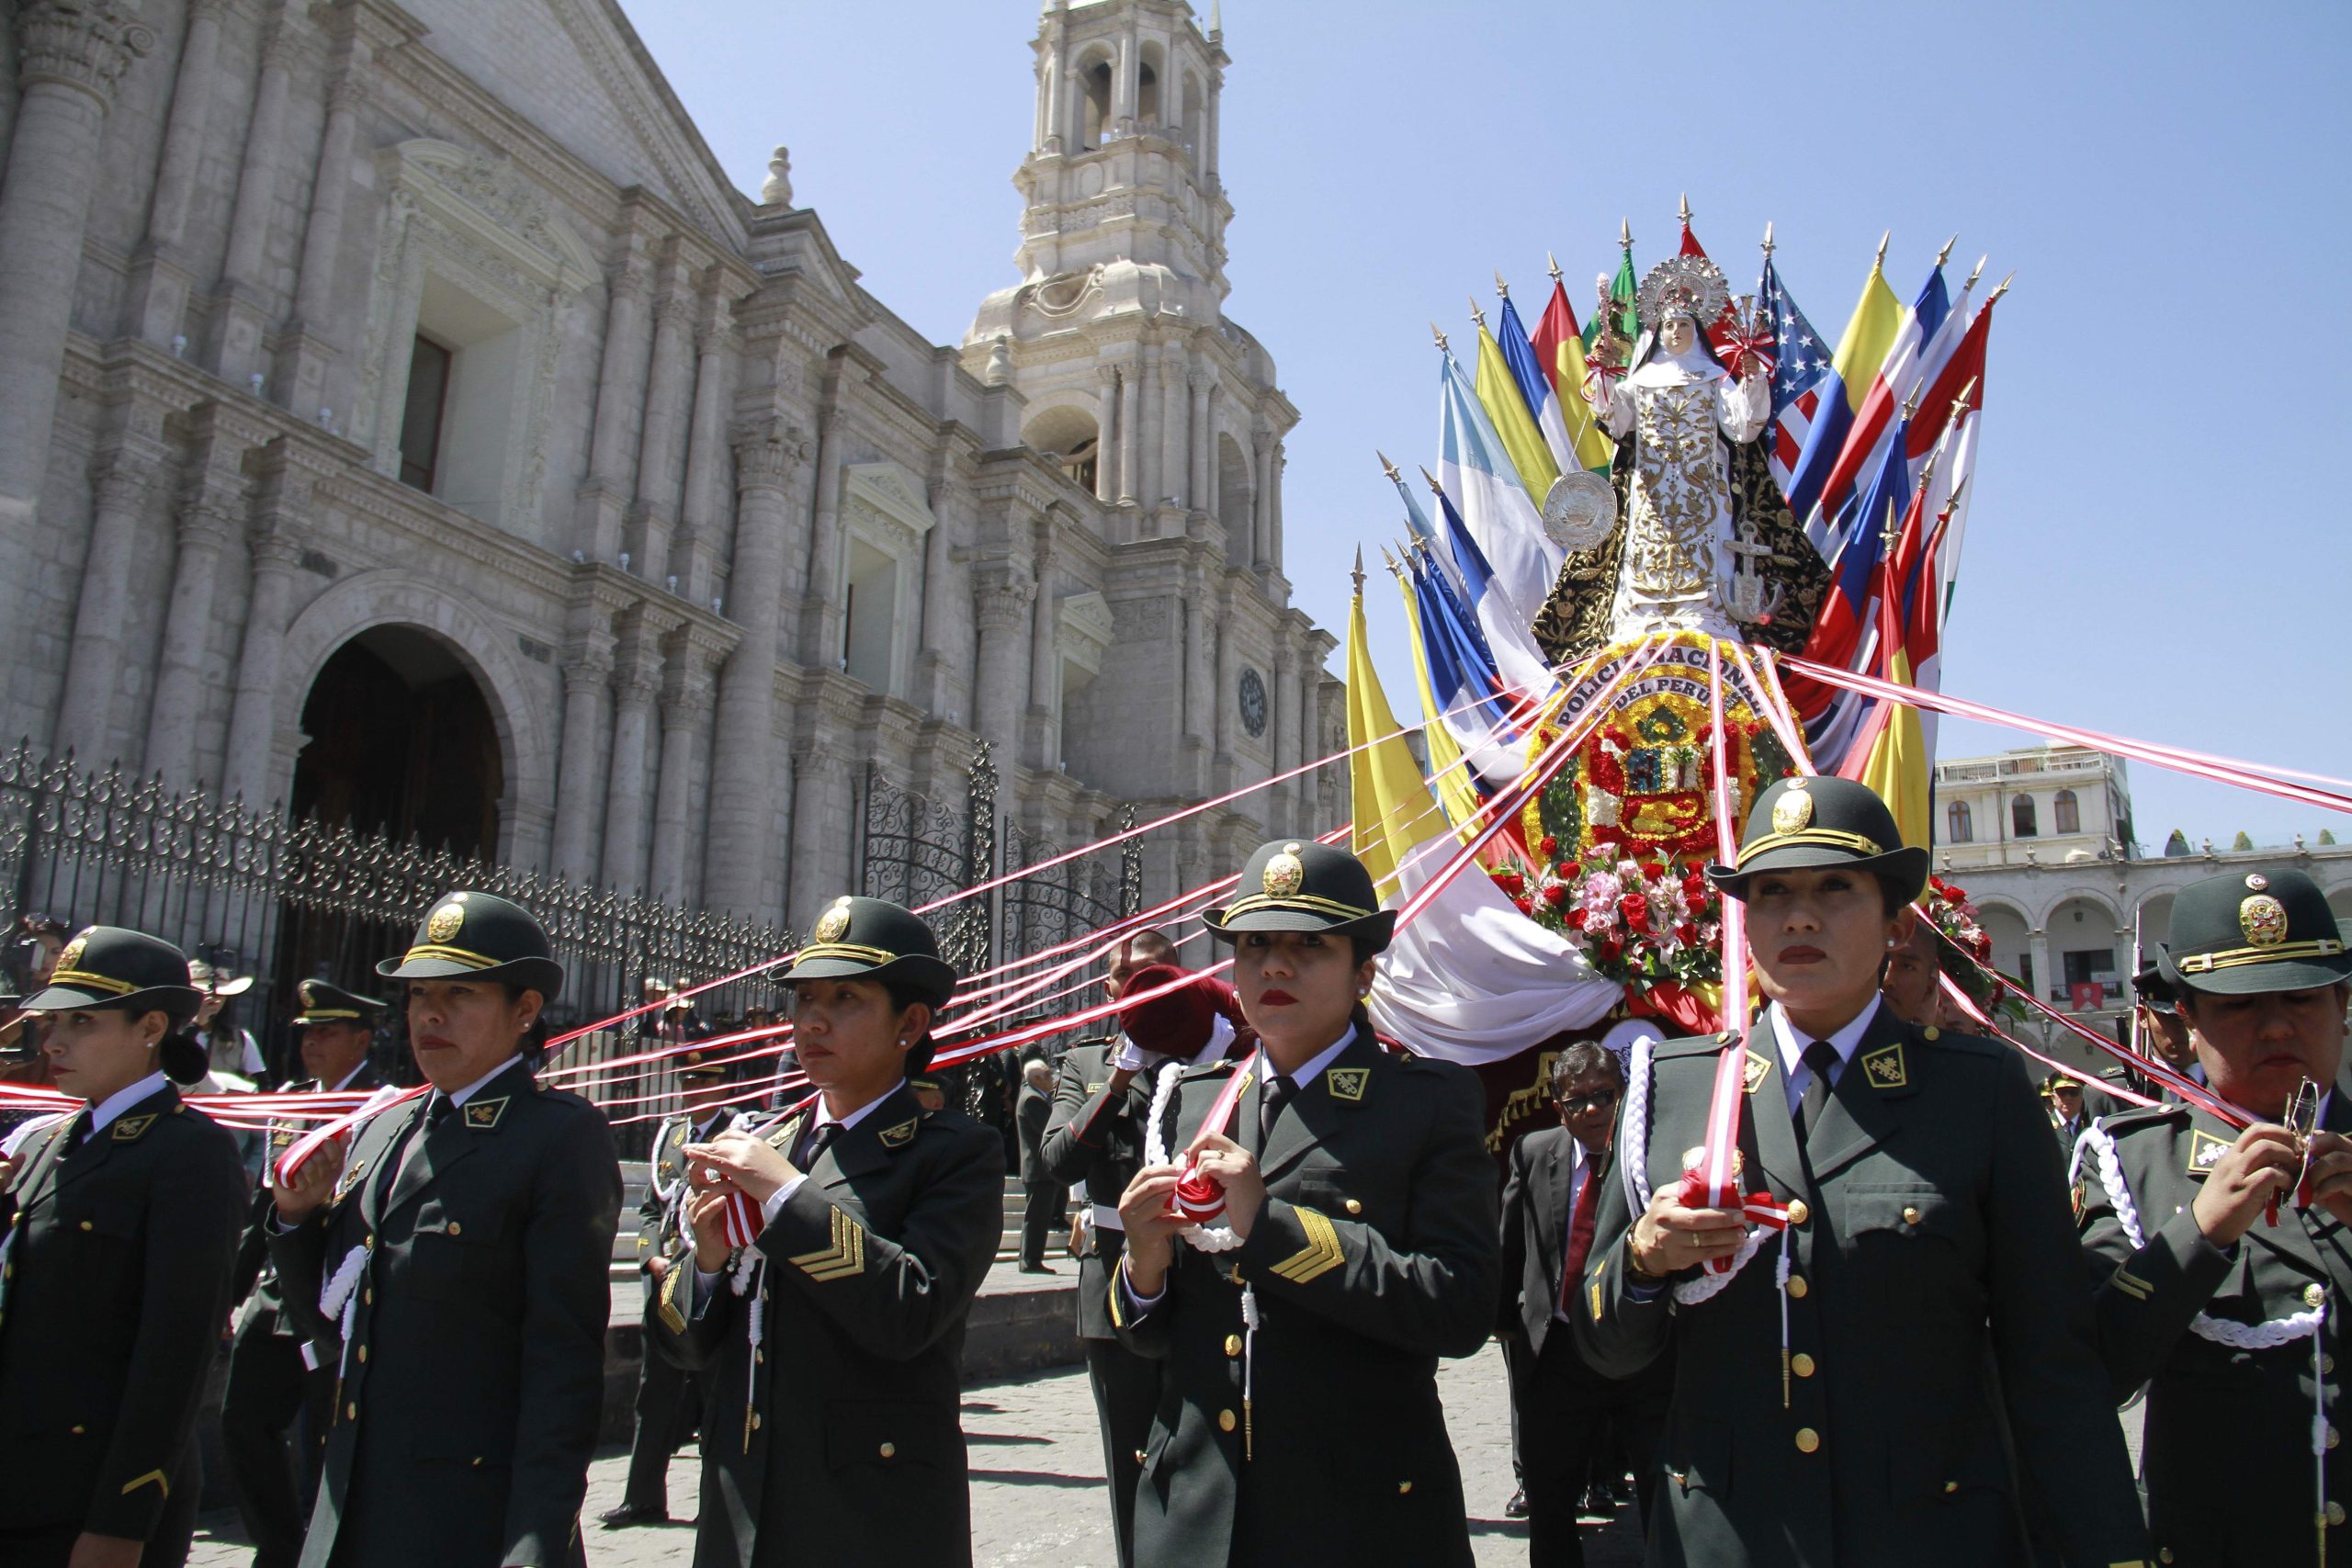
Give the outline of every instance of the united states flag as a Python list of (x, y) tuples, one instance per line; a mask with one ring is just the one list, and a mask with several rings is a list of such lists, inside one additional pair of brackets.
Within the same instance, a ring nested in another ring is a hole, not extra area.
[(1771, 425), (1770, 464), (1775, 480), (1786, 493), (1821, 398), (1833, 356), (1831, 350), (1817, 335), (1780, 279), (1775, 265), (1768, 254), (1758, 288), (1763, 321), (1780, 347), (1770, 383)]

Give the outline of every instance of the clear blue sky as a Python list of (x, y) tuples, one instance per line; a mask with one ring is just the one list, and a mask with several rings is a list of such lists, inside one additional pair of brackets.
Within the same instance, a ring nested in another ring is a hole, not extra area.
[[(1751, 288), (1765, 220), (1774, 220), (1782, 275), (1820, 333), (1835, 341), (1885, 229), (1890, 282), (1906, 301), (1944, 239), (1957, 230), (1951, 283), (1989, 251), (1987, 283), (2018, 272), (1995, 327), (1970, 531), (1945, 661), (1945, 690), (2017, 712), (2352, 778), (2352, 543), (2346, 543), (2349, 398), (2329, 365), (2352, 337), (2345, 255), (2352, 215), (2352, 7), (2315, 0), (2215, 11), (2172, 1), (1947, 7), (1824, 3), (1669, 7), (1625, 5), (1227, 0), (1222, 164), (1233, 203), (1227, 312), (1267, 344), (1304, 421), (1287, 443), (1286, 563), (1301, 607), (1341, 635), (1352, 550), (1402, 533), (1397, 505), (1372, 455), (1428, 461), (1436, 419), (1431, 318), (1455, 333), (1499, 265), (1532, 315), (1544, 295), (1544, 253), (1555, 250), (1579, 307), (1629, 217), (1641, 266), (1672, 249), (1678, 194), (1688, 191), (1697, 233), (1738, 284)], [(624, 0), (625, 7), (733, 180), (756, 192), (772, 144), (792, 147), (795, 187), (879, 299), (936, 342), (958, 343), (980, 298), (1012, 280), (1018, 200), (1009, 183), (1032, 131), (1034, 4), (939, 0), (782, 6), (772, 0)], [(2134, 765), (2132, 792), (2144, 848), (2176, 827), (2224, 842), (2242, 827), (2265, 844), (2352, 820)], [(1412, 706), (1396, 596), (1380, 574), (1366, 592), (1384, 679), (1402, 713)], [(2032, 742), (2006, 731), (1946, 723), (1945, 757)]]

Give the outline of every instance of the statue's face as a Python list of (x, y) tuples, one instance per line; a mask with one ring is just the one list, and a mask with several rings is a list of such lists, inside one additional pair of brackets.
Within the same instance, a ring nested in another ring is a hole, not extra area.
[(1689, 350), (1694, 340), (1694, 328), (1688, 316), (1675, 315), (1668, 318), (1660, 329), (1660, 344), (1669, 355), (1679, 355)]

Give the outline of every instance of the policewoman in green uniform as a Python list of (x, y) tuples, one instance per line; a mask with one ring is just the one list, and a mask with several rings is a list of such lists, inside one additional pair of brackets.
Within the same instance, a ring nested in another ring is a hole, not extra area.
[(1135, 1561), (1142, 1568), (1205, 1564), (1470, 1563), (1463, 1489), (1435, 1385), (1436, 1359), (1476, 1352), (1491, 1329), (1499, 1278), (1498, 1183), (1484, 1142), (1482, 1087), (1466, 1068), (1385, 1052), (1362, 1007), (1396, 916), (1379, 908), (1369, 872), (1348, 852), (1306, 840), (1273, 840), (1250, 857), (1232, 903), (1204, 919), (1235, 951), (1232, 984), (1263, 1048), (1247, 1059), (1161, 1069), (1144, 1166), (1120, 1200), (1127, 1247), (1109, 1295), (1121, 1339), (1163, 1364), (1159, 1405), (1145, 1450), (1136, 1503)]
[(2152, 1539), (2160, 1562), (2205, 1568), (2287, 1568), (2352, 1560), (2352, 1532), (2344, 1529), (2352, 1483), (2338, 1461), (2344, 1294), (2352, 1282), (2352, 1109), (2334, 1093), (2343, 1054), (2352, 964), (2324, 892), (2300, 870), (2234, 872), (2193, 883), (2176, 897), (2161, 962), (2208, 1089), (2253, 1124), (2241, 1128), (2200, 1107), (2179, 1103), (2106, 1118), (2085, 1137), (2076, 1191), (2083, 1243), (2093, 1263), (2101, 1347), (2118, 1399), (2147, 1383), (2143, 1463)]
[[(308, 1517), (304, 1499), (313, 1490), (330, 1420), (337, 1345), (312, 1302), (288, 1301), (266, 1252), (275, 1204), (272, 1167), (307, 1127), (283, 1121), (271, 1128), (267, 1156), (238, 1250), (231, 1297), (239, 1302), (220, 1418), (223, 1449), (246, 1535), (254, 1549), (254, 1568), (293, 1568), (299, 1561)], [(297, 986), (298, 1012), (292, 1021), (306, 1077), (282, 1084), (278, 1092), (369, 1092), (379, 1086), (368, 1056), (386, 1003), (311, 977)], [(300, 1453), (288, 1452), (297, 1417), (307, 1417)]]
[(967, 1454), (960, 1422), (960, 1361), (967, 1314), (993, 1258), (1001, 1232), (1003, 1154), (999, 1134), (958, 1112), (922, 1109), (906, 1077), (929, 1063), (932, 1022), (957, 980), (923, 921), (888, 900), (844, 896), (827, 908), (781, 982), (789, 988), (794, 1049), (816, 1097), (766, 1127), (687, 1145), (694, 1266), (670, 1269), (646, 1322), (650, 1344), (709, 1380), (695, 1568), (832, 1568), (842, 1563), (936, 1568), (971, 1561)]
[(347, 1160), (330, 1144), (277, 1188), (270, 1250), (288, 1298), (311, 1302), (341, 1330), (336, 1394), (302, 1568), (552, 1567), (582, 1562), (578, 1519), (602, 1413), (609, 1264), (622, 1190), (606, 1118), (581, 1096), (543, 1087), (536, 1080), (541, 1011), (560, 994), (564, 974), (539, 923), (517, 903), (466, 889), (434, 901), (403, 957), (379, 964), (379, 974), (402, 982), (411, 1050), (431, 1089), (374, 1116), (350, 1142)]
[[(1621, 1179), (1605, 1185), (1575, 1326), (1590, 1363), (1606, 1376), (1630, 1376), (1671, 1345), (1676, 1361), (1647, 1562), (1792, 1568), (1976, 1568), (2032, 1561), (2018, 1527), (2018, 1469), (2053, 1498), (2054, 1547), (2065, 1568), (2142, 1562), (2145, 1540), (2120, 1430), (2102, 1376), (2059, 1152), (2025, 1063), (2007, 1045), (1899, 1020), (1879, 997), (1883, 964), (1906, 932), (1928, 871), (1925, 851), (1904, 846), (1891, 812), (1866, 785), (1828, 777), (1782, 780), (1758, 793), (1735, 865), (1708, 868), (1713, 886), (1746, 905), (1747, 957), (1769, 1004), (1747, 1033), (1666, 1041), (1635, 1060), (1616, 1140)], [(1786, 1229), (1761, 1226), (1746, 1252), (1740, 1211), (1684, 1206), (1680, 1179), (1706, 1144), (1720, 1058), (1741, 1052), (1738, 1190), (1786, 1203)], [(1710, 1258), (1736, 1261), (1730, 1274), (1702, 1271)]]
[(93, 925), (67, 942), (47, 984), (20, 1005), (46, 1020), (41, 1041), (55, 1087), (85, 1104), (24, 1140), (0, 1215), (0, 1561), (16, 1568), (113, 1568), (184, 1561), (192, 1530), (199, 1481), (194, 1428), (200, 1391), (219, 1344), (246, 1181), (233, 1136), (183, 1101), (164, 1068), (200, 1077), (201, 1047), (183, 1033), (200, 1000), (179, 950), (140, 931)]

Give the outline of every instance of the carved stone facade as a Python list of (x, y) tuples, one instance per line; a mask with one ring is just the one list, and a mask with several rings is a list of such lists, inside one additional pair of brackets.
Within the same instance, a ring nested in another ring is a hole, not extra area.
[[(467, 785), (490, 792), (498, 858), (795, 924), (852, 878), (856, 782), (876, 760), (902, 785), (944, 793), (985, 739), (1023, 829), (1072, 844), (1102, 834), (1129, 802), (1146, 818), (1333, 750), (1341, 717), (1328, 636), (1290, 607), (1280, 565), (1279, 438), (1296, 419), (1255, 341), (1222, 319), (1225, 199), (1214, 168), (1222, 50), (1179, 0), (1109, 0), (1041, 20), (1040, 134), (1024, 166), (1023, 285), (989, 301), (961, 348), (929, 344), (866, 293), (780, 175), (755, 199), (730, 187), (613, 0), (490, 6), (465, 0), (24, 0), (0, 86), (0, 567), (7, 734), (261, 801), (302, 789), (338, 657), (359, 643), (418, 682), (454, 682), (478, 694), (495, 738)], [(1146, 889), (1154, 899), (1232, 865), (1266, 831), (1320, 831), (1344, 811), (1344, 777), (1328, 769), (1151, 840)], [(1081, 413), (1114, 439), (1091, 470), (1068, 437)], [(1237, 694), (1246, 669), (1272, 704), (1245, 723)], [(1087, 119), (1070, 92), (1125, 106)]]

